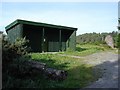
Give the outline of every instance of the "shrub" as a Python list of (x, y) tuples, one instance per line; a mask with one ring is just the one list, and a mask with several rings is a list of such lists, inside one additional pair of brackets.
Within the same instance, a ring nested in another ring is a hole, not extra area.
[[(12, 78), (18, 77), (16, 78), (21, 77), (25, 77), (23, 76), (27, 71), (25, 70), (30, 70), (26, 68), (30, 68), (29, 66), (25, 65), (25, 60), (28, 59), (24, 57), (26, 57), (29, 50), (30, 49), (26, 46), (28, 42), (29, 41), (24, 38), (16, 39), (17, 40), (13, 43), (11, 43), (5, 38), (7, 37), (3, 37), (2, 40), (2, 72), (3, 78), (2, 80), (3, 84), (3, 88), (8, 87), (12, 87), (8, 85), (8, 82), (13, 82), (13, 84), (15, 79)], [(13, 86), (15, 86), (10, 83), (9, 84)]]
[(29, 41), (24, 38), (16, 39), (17, 40), (13, 43), (11, 43), (3, 37), (2, 42), (2, 53), (3, 65), (5, 61), (5, 65), (6, 64), (16, 58), (18, 58), (23, 55), (26, 55), (29, 50), (30, 49), (26, 46), (28, 42)]
[(118, 48), (120, 51), (120, 33), (118, 34), (117, 43)]

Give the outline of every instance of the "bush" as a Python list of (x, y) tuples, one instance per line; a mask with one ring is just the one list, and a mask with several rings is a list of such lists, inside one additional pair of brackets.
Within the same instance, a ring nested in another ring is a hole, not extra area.
[(9, 84), (8, 86), (8, 82), (13, 82), (13, 84), (15, 79), (12, 78), (18, 77), (16, 78), (23, 77), (24, 77), (24, 73), (29, 72), (25, 70), (30, 70), (26, 68), (30, 68), (29, 66), (25, 65), (25, 62), (27, 58), (26, 57), (29, 50), (30, 49), (26, 46), (28, 42), (29, 41), (24, 38), (16, 39), (17, 40), (13, 43), (11, 43), (6, 39), (7, 38), (3, 36), (2, 41), (2, 72), (3, 80), (2, 78), (3, 88), (10, 87), (12, 86), (10, 85), (15, 86), (10, 83)]
[[(16, 42), (12, 43), (12, 44), (7, 41), (8, 40), (3, 39), (3, 50), (3, 60), (2, 77), (3, 75), (2, 82), (3, 88), (12, 88), (35, 87), (39, 87), (39, 85), (43, 86), (43, 82), (47, 83), (47, 79), (51, 79), (49, 81), (53, 80), (52, 79), (57, 81), (58, 80), (64, 80), (66, 78), (67, 74), (68, 73), (63, 70), (59, 70), (51, 68), (47, 68), (46, 65), (46, 64), (38, 62), (32, 61), (31, 57), (28, 57), (28, 53), (27, 55), (29, 49), (26, 46), (26, 45), (28, 41), (25, 40), (25, 38), (21, 39), (17, 39)], [(51, 56), (47, 56), (48, 60), (50, 57)], [(39, 84), (38, 86), (35, 84)], [(32, 82), (32, 83), (30, 82), (31, 80)], [(27, 85), (24, 85), (25, 84)]]
[(120, 49), (120, 33), (118, 35), (117, 44), (119, 51)]
[(6, 64), (16, 58), (18, 58), (23, 55), (26, 55), (29, 50), (30, 49), (26, 46), (28, 42), (29, 41), (24, 38), (16, 39), (17, 40), (13, 43), (10, 43), (9, 41), (4, 38), (6, 37), (3, 37), (2, 42), (2, 53), (3, 65), (5, 63)]

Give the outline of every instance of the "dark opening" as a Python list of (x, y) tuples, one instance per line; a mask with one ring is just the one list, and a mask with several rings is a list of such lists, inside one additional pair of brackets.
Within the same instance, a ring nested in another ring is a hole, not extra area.
[[(29, 41), (29, 45), (27, 45), (31, 47), (31, 51), (36, 52), (44, 52), (42, 51), (47, 52), (55, 52), (62, 51), (66, 51), (66, 43), (69, 39), (71, 35), (74, 31), (72, 30), (61, 30), (60, 32), (60, 29), (52, 28), (44, 27), (29, 25), (23, 25), (23, 36), (27, 38), (26, 39), (30, 40)], [(61, 32), (61, 37), (60, 35)]]
[[(62, 45), (61, 49), (62, 47), (62, 51), (66, 51), (66, 47), (69, 47), (69, 43), (71, 34), (75, 31), (72, 30), (62, 30), (61, 34), (62, 32), (61, 36), (62, 35), (61, 37)], [(68, 44), (67, 42), (68, 40)]]
[(42, 27), (35, 26), (29, 25), (23, 25), (23, 36), (27, 38), (26, 39), (30, 40), (29, 41), (29, 45), (27, 46), (31, 47), (31, 51), (34, 52), (42, 52), (42, 44), (41, 46), (42, 42)]

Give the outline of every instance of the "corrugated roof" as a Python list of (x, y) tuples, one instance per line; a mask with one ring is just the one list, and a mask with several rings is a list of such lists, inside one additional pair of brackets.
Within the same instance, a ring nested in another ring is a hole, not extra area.
[(4, 28), (7, 30), (8, 30), (18, 24), (23, 24), (32, 25), (46, 27), (55, 28), (60, 29), (64, 29), (73, 30), (77, 30), (77, 28), (64, 26), (58, 25), (49, 24), (45, 23), (37, 22), (30, 21), (18, 19), (16, 20)]

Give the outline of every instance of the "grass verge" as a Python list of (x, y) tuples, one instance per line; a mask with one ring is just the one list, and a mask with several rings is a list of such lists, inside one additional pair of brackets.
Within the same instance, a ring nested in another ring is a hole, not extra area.
[(80, 56), (84, 56), (92, 54), (98, 52), (106, 51), (110, 50), (114, 50), (112, 49), (106, 45), (101, 44), (101, 45), (90, 44), (86, 44), (82, 45), (78, 44), (76, 46), (76, 51), (72, 52), (74, 51), (69, 51), (69, 50), (65, 52), (61, 52), (58, 54), (64, 54), (71, 55)]
[[(53, 68), (66, 70), (68, 72), (68, 76), (67, 79), (63, 81), (59, 81), (47, 80), (43, 78), (42, 79), (43, 80), (42, 83), (39, 83), (38, 87), (41, 86), (48, 88), (82, 88), (89, 84), (91, 82), (97, 79), (98, 78), (95, 78), (93, 71), (93, 67), (89, 65), (86, 65), (82, 62), (84, 61), (83, 59), (79, 59), (70, 57), (60, 56), (56, 54), (44, 54), (36, 53), (32, 53), (30, 54), (33, 60), (35, 60), (46, 63), (48, 67), (52, 67)], [(41, 78), (36, 79), (39, 81), (40, 79), (41, 81)], [(37, 83), (37, 81), (34, 82)], [(43, 85), (40, 84), (45, 84)]]

